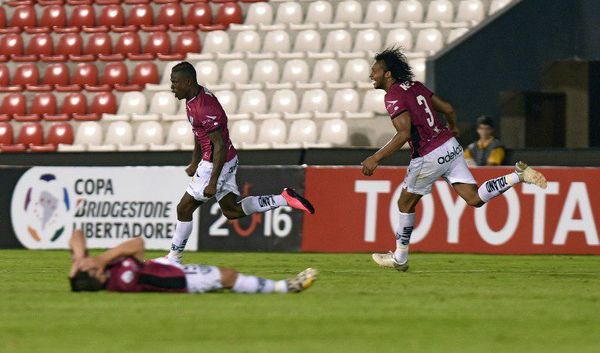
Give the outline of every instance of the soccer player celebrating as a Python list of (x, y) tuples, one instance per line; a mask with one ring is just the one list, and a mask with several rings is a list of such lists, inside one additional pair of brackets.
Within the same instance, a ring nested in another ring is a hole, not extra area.
[(267, 211), (282, 206), (289, 206), (313, 214), (314, 208), (311, 203), (290, 188), (285, 188), (280, 195), (254, 196), (247, 197), (238, 202), (239, 193), (235, 178), (238, 165), (237, 153), (229, 137), (226, 114), (216, 97), (207, 89), (198, 84), (194, 67), (189, 62), (181, 62), (173, 67), (171, 74), (171, 89), (177, 99), (185, 99), (187, 116), (195, 136), (195, 146), (190, 164), (185, 171), (192, 179), (177, 207), (177, 222), (170, 252), (167, 256), (168, 260), (180, 263), (183, 251), (192, 230), (192, 214), (201, 204), (216, 196), (224, 216), (230, 219), (237, 219), (254, 213)]
[[(372, 258), (378, 265), (403, 271), (408, 270), (408, 252), (411, 235), (416, 221), (415, 209), (421, 197), (430, 193), (434, 182), (440, 177), (444, 178), (465, 201), (470, 206), (479, 207), (519, 183), (523, 182), (545, 188), (546, 180), (543, 175), (520, 161), (515, 164), (515, 172), (487, 181), (479, 189), (468, 168), (463, 155), (463, 149), (454, 136), (458, 134), (456, 123), (456, 114), (452, 106), (433, 93), (420, 82), (413, 80), (413, 74), (406, 58), (399, 48), (391, 47), (376, 55), (370, 76), (375, 89), (386, 90), (385, 103), (396, 132), (389, 142), (362, 162), (362, 173), (366, 176), (371, 176), (382, 159), (391, 155), (408, 141), (411, 148), (411, 158), (398, 203), (399, 213), (399, 223), (395, 232), (396, 242), (396, 250), (387, 254), (373, 254)], [(445, 114), (447, 124), (436, 115), (436, 111)]]
[(310, 287), (316, 279), (317, 273), (315, 269), (309, 268), (289, 279), (277, 281), (241, 274), (234, 270), (220, 267), (201, 265), (183, 265), (171, 262), (164, 258), (144, 261), (144, 243), (143, 238), (139, 237), (128, 240), (114, 248), (106, 251), (98, 256), (88, 256), (84, 233), (80, 230), (75, 230), (69, 242), (72, 256), (72, 264), (69, 276), (72, 291), (94, 291), (105, 290), (119, 292), (177, 292), (200, 293), (228, 289), (237, 293), (285, 293), (300, 292)]

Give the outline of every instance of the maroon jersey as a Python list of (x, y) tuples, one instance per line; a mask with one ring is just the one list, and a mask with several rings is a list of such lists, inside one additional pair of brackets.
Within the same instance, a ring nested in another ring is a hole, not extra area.
[(187, 290), (185, 275), (182, 269), (175, 265), (151, 260), (145, 262), (141, 262), (133, 257), (126, 257), (117, 259), (106, 266), (106, 271), (108, 278), (106, 288), (109, 291), (124, 292), (186, 292)]
[(394, 84), (386, 94), (384, 99), (388, 113), (392, 119), (404, 112), (408, 111), (411, 117), (411, 136), (409, 142), (411, 149), (411, 157), (415, 158), (424, 156), (432, 151), (454, 136), (443, 121), (436, 116), (431, 99), (433, 93), (420, 82), (416, 81), (411, 82), (399, 83)]
[(192, 125), (192, 131), (194, 132), (195, 138), (202, 150), (202, 160), (213, 162), (213, 147), (208, 134), (220, 130), (223, 138), (224, 146), (227, 152), (226, 161), (229, 161), (235, 157), (237, 153), (230, 140), (227, 124), (228, 120), (226, 114), (218, 100), (208, 89), (201, 87), (198, 95), (185, 103), (188, 119)]

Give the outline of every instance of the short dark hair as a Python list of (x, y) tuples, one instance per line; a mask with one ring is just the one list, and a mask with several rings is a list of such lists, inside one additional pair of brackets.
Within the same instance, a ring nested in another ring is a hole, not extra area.
[(194, 67), (191, 63), (184, 61), (177, 64), (172, 68), (172, 72), (179, 72), (183, 74), (186, 78), (190, 78), (194, 82), (196, 82), (197, 78), (197, 76), (196, 71)]
[(375, 59), (377, 61), (382, 61), (385, 63), (386, 71), (390, 71), (393, 77), (396, 81), (401, 83), (414, 80), (414, 75), (406, 57), (402, 51), (402, 47), (396, 46), (392, 46), (376, 54)]
[(72, 291), (76, 292), (83, 291), (98, 291), (104, 289), (105, 285), (96, 278), (91, 276), (90, 276), (88, 272), (78, 271), (73, 278), (69, 278)]
[(494, 122), (491, 116), (488, 116), (484, 115), (477, 118), (477, 126), (482, 125), (486, 125), (492, 127), (490, 128), (494, 128)]

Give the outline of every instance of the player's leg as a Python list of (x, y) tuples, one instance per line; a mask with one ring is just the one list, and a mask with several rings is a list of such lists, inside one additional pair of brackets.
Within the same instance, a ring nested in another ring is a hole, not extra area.
[(193, 226), (193, 212), (203, 203), (195, 199), (187, 192), (185, 192), (177, 206), (177, 221), (170, 251), (167, 257), (170, 261), (172, 261), (180, 263), (182, 255), (188, 239), (191, 234)]

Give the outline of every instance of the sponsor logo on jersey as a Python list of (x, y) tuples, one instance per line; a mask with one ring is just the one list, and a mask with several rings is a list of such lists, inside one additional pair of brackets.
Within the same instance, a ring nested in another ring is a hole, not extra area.
[(218, 117), (216, 116), (210, 115), (206, 115), (206, 117), (212, 120), (214, 120)]
[(463, 150), (462, 146), (458, 145), (453, 147), (452, 151), (448, 151), (445, 156), (440, 156), (437, 160), (438, 164), (442, 164), (447, 163), (453, 160), (460, 154), (464, 151)]
[(389, 101), (386, 101), (386, 109), (388, 109), (392, 106), (396, 104), (399, 101), (397, 100), (393, 100)]

